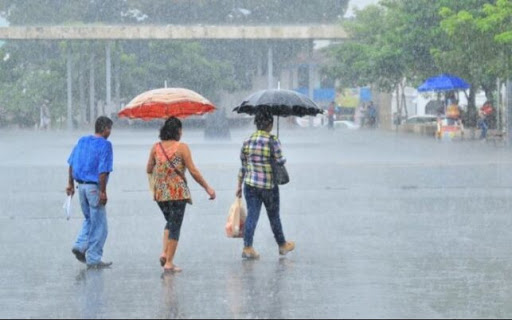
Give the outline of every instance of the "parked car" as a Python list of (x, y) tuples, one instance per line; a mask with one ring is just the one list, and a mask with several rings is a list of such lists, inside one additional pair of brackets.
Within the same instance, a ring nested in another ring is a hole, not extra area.
[(360, 126), (352, 121), (348, 120), (338, 120), (334, 121), (334, 128), (349, 129), (359, 129)]
[(404, 123), (409, 124), (423, 124), (427, 123), (431, 124), (432, 123), (436, 123), (438, 117), (435, 115), (414, 115), (416, 116), (412, 116), (407, 119), (406, 119)]

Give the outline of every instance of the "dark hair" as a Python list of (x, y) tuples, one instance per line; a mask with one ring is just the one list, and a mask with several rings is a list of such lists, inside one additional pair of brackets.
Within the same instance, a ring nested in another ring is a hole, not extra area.
[(262, 130), (267, 129), (269, 125), (273, 123), (273, 116), (268, 112), (263, 112), (265, 111), (261, 112), (257, 112), (255, 115), (255, 119), (254, 122), (258, 130)]
[(108, 128), (112, 128), (113, 122), (111, 119), (105, 116), (102, 116), (98, 117), (95, 123), (95, 133), (102, 133)]
[(174, 117), (169, 117), (165, 122), (163, 126), (161, 127), (159, 136), (161, 140), (173, 140), (178, 141), (180, 138), (179, 130), (182, 128), (182, 123), (178, 118)]

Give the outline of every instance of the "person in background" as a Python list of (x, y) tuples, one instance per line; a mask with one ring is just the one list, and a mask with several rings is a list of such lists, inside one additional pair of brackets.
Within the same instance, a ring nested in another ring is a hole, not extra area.
[(367, 108), (368, 126), (371, 128), (375, 128), (377, 125), (377, 110), (373, 103), (373, 101), (370, 101), (368, 106)]
[(485, 140), (487, 136), (488, 126), (488, 125), (486, 121), (486, 114), (483, 110), (479, 110), (479, 117), (477, 121), (477, 126), (480, 130), (481, 128), (480, 140)]
[(50, 124), (51, 120), (50, 116), (50, 112), (46, 101), (41, 105), (40, 110), (40, 129), (46, 130), (49, 129)]
[(327, 110), (328, 124), (328, 129), (333, 131), (334, 127), (335, 107), (335, 104), (333, 100), (329, 105)]
[(454, 99), (453, 98), (448, 106), (447, 105), (446, 112), (446, 117), (448, 121), (448, 125), (454, 125), (459, 123), (460, 118), (461, 114), (460, 109), (458, 104), (458, 100)]
[[(280, 204), (279, 187), (273, 180), (270, 161), (273, 157), (277, 163), (285, 163), (286, 161), (282, 154), (280, 141), (274, 136), (270, 134), (273, 126), (273, 116), (265, 112), (258, 112), (255, 116), (255, 122), (257, 130), (247, 139), (244, 142), (240, 153), (241, 165), (238, 175), (238, 182), (236, 196), (242, 197), (242, 185), (247, 205), (247, 216), (244, 229), (244, 247), (242, 253), (242, 258), (251, 259), (258, 259), (259, 255), (253, 247), (253, 238), (258, 221), (262, 205), (265, 206), (273, 234), (278, 246), (278, 251), (280, 255), (284, 255), (295, 249), (295, 243), (286, 241), (282, 228), (280, 216)], [(272, 154), (270, 144), (274, 145)]]
[(362, 105), (360, 105), (356, 107), (354, 111), (354, 124), (355, 124), (360, 127), (361, 125), (362, 116), (364, 112), (362, 110)]
[(163, 250), (159, 259), (164, 272), (179, 272), (183, 270), (174, 264), (174, 258), (178, 244), (182, 222), (184, 217), (186, 204), (192, 204), (192, 199), (185, 175), (185, 171), (187, 168), (195, 181), (202, 186), (208, 195), (210, 200), (214, 200), (216, 196), (214, 189), (210, 187), (194, 164), (190, 150), (187, 144), (180, 142), (182, 134), (182, 123), (177, 117), (169, 117), (160, 130), (160, 142), (155, 143), (151, 149), (147, 164), (146, 171), (149, 176), (150, 186), (154, 198), (162, 212), (166, 221), (163, 236)]
[(107, 199), (107, 184), (109, 175), (113, 170), (113, 151), (111, 142), (107, 140), (110, 136), (113, 123), (111, 119), (101, 115), (95, 122), (95, 134), (81, 137), (73, 149), (68, 159), (69, 168), (68, 183), (66, 190), (67, 195), (74, 195), (75, 189), (74, 182), (78, 182), (78, 188), (80, 203), (84, 219), (81, 229), (72, 248), (72, 252), (79, 261), (87, 264), (88, 268), (101, 268), (110, 267), (112, 262), (102, 262), (103, 249), (108, 233), (106, 210)]

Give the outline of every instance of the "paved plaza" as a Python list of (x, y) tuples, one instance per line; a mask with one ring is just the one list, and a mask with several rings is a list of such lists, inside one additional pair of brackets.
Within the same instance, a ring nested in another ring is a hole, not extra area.
[(242, 241), (225, 237), (224, 226), (229, 208), (234, 199), (241, 143), (252, 131), (252, 126), (246, 129), (233, 128), (229, 140), (206, 139), (202, 130), (185, 127), (183, 141), (189, 144), (196, 165), (217, 193), (217, 200), (209, 201), (205, 192), (189, 177), (194, 204), (187, 207), (175, 262), (184, 272), (173, 275), (164, 274), (158, 262), (164, 219), (148, 190), (145, 167), (150, 147), (158, 139), (158, 129), (114, 128), (110, 138), (114, 147), (114, 169), (108, 187), (109, 202), (107, 206), (109, 229), (104, 255), (105, 261), (113, 261), (112, 269), (88, 270), (71, 254), (71, 247), (82, 221), (77, 198), (73, 199), (71, 220), (66, 220), (62, 207), (67, 179), (67, 157), (77, 138), (91, 131), (57, 131), (4, 130), (0, 132), (0, 318), (416, 318), (511, 318), (512, 312), (512, 149), (474, 141), (453, 142), (377, 130), (333, 130), (283, 127), (279, 133), (292, 182), (281, 187), (281, 215), (286, 238), (296, 242), (296, 250), (283, 257), (279, 256), (264, 208), (259, 221), (254, 243), (261, 256), (259, 261), (245, 261), (241, 259)]

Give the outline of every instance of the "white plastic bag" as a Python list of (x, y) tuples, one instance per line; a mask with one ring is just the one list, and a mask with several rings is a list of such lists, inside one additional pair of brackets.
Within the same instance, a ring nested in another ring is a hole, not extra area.
[(234, 201), (229, 210), (227, 221), (225, 227), (226, 236), (233, 238), (242, 238), (243, 236), (246, 217), (246, 211), (244, 203), (242, 200), (242, 198), (236, 197)]
[(66, 216), (66, 220), (69, 220), (71, 215), (71, 202), (72, 196), (70, 195), (68, 195), (65, 200), (63, 206), (63, 208), (65, 212)]

